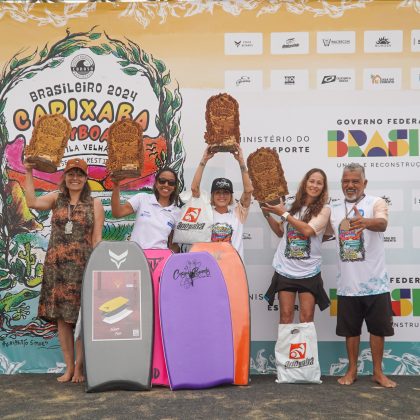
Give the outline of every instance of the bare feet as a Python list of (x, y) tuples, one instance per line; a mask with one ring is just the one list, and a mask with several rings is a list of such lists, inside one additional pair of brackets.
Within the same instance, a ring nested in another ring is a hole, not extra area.
[(63, 375), (57, 378), (57, 381), (60, 382), (67, 382), (71, 381), (73, 376), (73, 372), (67, 371), (63, 374)]
[(338, 379), (337, 382), (342, 385), (352, 385), (357, 379), (357, 374), (351, 372), (347, 372), (344, 376)]
[(377, 383), (381, 386), (387, 388), (395, 388), (397, 385), (397, 383), (391, 380), (382, 373), (378, 373), (380, 374), (374, 374), (372, 378), (373, 381)]
[(80, 365), (76, 363), (75, 368), (74, 374), (71, 381), (74, 383), (81, 383), (85, 381), (84, 373), (83, 372), (83, 366)]
[(73, 382), (71, 383), (81, 383), (85, 381), (85, 378), (83, 374), (81, 374), (75, 373), (71, 381)]

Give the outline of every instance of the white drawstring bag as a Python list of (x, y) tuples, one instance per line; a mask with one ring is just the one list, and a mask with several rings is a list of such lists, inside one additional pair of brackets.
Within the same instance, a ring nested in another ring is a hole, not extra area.
[(317, 337), (314, 322), (293, 324), (279, 324), (278, 331), (278, 339), (275, 346), (275, 353), (277, 372), (277, 383), (323, 383), (320, 379), (321, 374), (318, 356)]
[(180, 196), (181, 200), (186, 203), (181, 209), (181, 215), (179, 220), (176, 224), (174, 231), (173, 242), (180, 244), (192, 244), (198, 242), (211, 242), (211, 236), (213, 221), (213, 211), (207, 194), (202, 190), (199, 198), (192, 197), (192, 193), (189, 191), (187, 192), (183, 192)]

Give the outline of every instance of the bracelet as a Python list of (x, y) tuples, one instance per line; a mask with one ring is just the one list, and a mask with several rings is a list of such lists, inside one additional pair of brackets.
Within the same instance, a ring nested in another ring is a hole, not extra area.
[(244, 165), (240, 165), (240, 168), (241, 172), (246, 172), (247, 171), (247, 167)]
[(199, 165), (203, 167), (207, 166), (205, 165), (207, 164), (202, 161), (200, 161)]

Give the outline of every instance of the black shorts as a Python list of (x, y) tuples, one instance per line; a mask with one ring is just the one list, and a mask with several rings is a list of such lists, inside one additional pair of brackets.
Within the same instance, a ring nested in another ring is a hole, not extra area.
[(390, 293), (364, 296), (337, 296), (337, 302), (338, 306), (337, 313), (337, 323), (336, 332), (337, 336), (350, 337), (360, 336), (363, 322), (365, 320), (369, 333), (382, 337), (394, 335), (394, 330), (392, 324), (392, 308), (391, 304)]

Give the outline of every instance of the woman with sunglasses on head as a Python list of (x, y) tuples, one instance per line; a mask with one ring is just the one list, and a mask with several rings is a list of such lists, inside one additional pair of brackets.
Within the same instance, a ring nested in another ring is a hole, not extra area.
[[(66, 366), (66, 370), (64, 374), (56, 379), (60, 382), (84, 382), (83, 369), (83, 356), (81, 338), (77, 338), (75, 346), (73, 332), (79, 314), (81, 297), (81, 290), (84, 270), (92, 250), (102, 239), (102, 230), (104, 222), (104, 211), (100, 198), (91, 198), (91, 191), (88, 183), (87, 164), (83, 159), (76, 158), (68, 160), (58, 191), (39, 196), (35, 195), (33, 176), (32, 172), (34, 165), (28, 162), (24, 163), (26, 169), (25, 190), (25, 195), (28, 206), (33, 209), (41, 211), (52, 210), (51, 232), (44, 264), (44, 268), (38, 312), (39, 317), (50, 322), (57, 323), (59, 339)], [(76, 346), (76, 361), (73, 355)]]
[[(243, 260), (243, 226), (248, 215), (253, 189), (252, 185), (244, 159), (242, 150), (237, 143), (235, 149), (232, 153), (239, 165), (242, 177), (243, 191), (240, 199), (235, 205), (234, 203), (232, 182), (226, 178), (215, 178), (211, 187), (211, 203), (213, 210), (212, 242), (230, 242)], [(213, 157), (215, 153), (211, 151), (210, 147), (207, 147), (197, 168), (191, 186), (192, 196), (196, 198), (200, 197), (200, 186), (204, 169), (208, 161)]]
[(135, 213), (136, 217), (134, 227), (131, 236), (131, 240), (139, 244), (142, 249), (170, 249), (175, 252), (179, 251), (178, 245), (172, 243), (173, 230), (180, 211), (178, 207), (178, 177), (176, 172), (172, 168), (164, 167), (157, 172), (153, 188), (153, 194), (143, 193), (138, 193), (123, 204), (120, 201), (120, 179), (113, 178), (114, 186), (111, 199), (112, 216), (119, 218)]
[[(280, 324), (289, 324), (293, 322), (295, 306), (296, 292), (299, 297), (299, 312), (300, 322), (312, 322), (314, 319), (315, 303), (323, 310), (331, 304), (323, 286), (321, 275), (321, 248), (323, 236), (329, 220), (330, 209), (327, 205), (328, 197), (327, 177), (324, 171), (315, 167), (306, 173), (299, 186), (296, 197), (288, 211), (284, 204), (273, 205), (265, 204), (261, 207), (264, 215), (274, 233), (281, 238), (273, 260), (273, 266), (275, 270), (271, 285), (265, 295), (266, 300), (273, 306), (275, 294), (279, 292), (280, 316)], [(280, 216), (280, 222), (273, 218), (270, 213)]]

